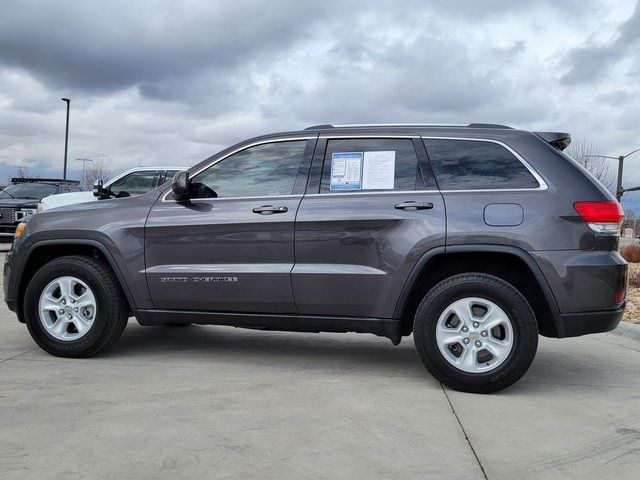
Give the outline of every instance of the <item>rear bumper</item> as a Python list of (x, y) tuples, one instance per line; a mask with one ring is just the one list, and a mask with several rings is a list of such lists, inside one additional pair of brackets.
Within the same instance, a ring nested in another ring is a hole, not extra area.
[(626, 290), (627, 276), (627, 264), (617, 251), (592, 251), (571, 250), (567, 251), (535, 251), (530, 253), (539, 266), (551, 289), (556, 300), (559, 313), (586, 313), (616, 310), (622, 306), (617, 302), (616, 295)]
[(558, 307), (553, 314), (556, 332), (549, 332), (550, 336), (563, 338), (610, 331), (614, 329), (622, 319), (625, 304), (620, 304), (618, 299), (620, 294), (627, 289), (627, 263), (617, 251), (579, 250), (568, 250), (566, 251), (540, 251), (530, 252), (540, 268), (550, 287)]
[(587, 312), (556, 314), (555, 319), (559, 338), (573, 337), (587, 334), (607, 332), (613, 330), (621, 321), (626, 303), (619, 308), (615, 310), (597, 311)]

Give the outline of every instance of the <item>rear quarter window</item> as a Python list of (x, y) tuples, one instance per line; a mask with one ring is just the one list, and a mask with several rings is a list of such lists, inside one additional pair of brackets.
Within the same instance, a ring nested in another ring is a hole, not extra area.
[(440, 190), (475, 190), (498, 189), (525, 189), (536, 188), (540, 186), (536, 179), (523, 163), (506, 148), (498, 143), (476, 140), (440, 139), (424, 139), (425, 146)]

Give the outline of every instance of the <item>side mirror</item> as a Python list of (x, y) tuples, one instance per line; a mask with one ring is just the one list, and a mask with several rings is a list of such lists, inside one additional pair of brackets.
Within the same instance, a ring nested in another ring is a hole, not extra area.
[(102, 180), (99, 180), (94, 183), (93, 188), (93, 196), (99, 198), (103, 198), (104, 195), (103, 182)]
[(176, 202), (181, 203), (188, 202), (190, 198), (190, 186), (189, 171), (180, 171), (175, 174), (172, 181), (172, 187), (171, 187), (174, 199)]

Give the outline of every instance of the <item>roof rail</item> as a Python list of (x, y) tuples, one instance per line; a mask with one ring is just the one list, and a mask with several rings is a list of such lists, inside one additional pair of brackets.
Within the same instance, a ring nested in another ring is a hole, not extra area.
[(470, 128), (478, 128), (499, 129), (513, 129), (513, 127), (508, 126), (499, 124), (485, 123), (471, 123), (467, 125)]
[(305, 130), (318, 130), (322, 129), (335, 128), (334, 125), (329, 124), (326, 124), (322, 125), (316, 125), (310, 126), (304, 129)]
[(508, 129), (513, 127), (498, 124), (482, 123), (457, 124), (455, 123), (383, 123), (381, 124), (335, 124), (337, 125), (330, 124), (316, 125), (305, 128), (304, 130), (317, 130), (337, 128), (356, 128), (379, 127), (454, 127), (477, 128)]

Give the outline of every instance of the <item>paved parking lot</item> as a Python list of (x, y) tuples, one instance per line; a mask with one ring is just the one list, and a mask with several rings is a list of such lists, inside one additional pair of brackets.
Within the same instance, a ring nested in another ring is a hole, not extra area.
[(564, 340), (542, 339), (537, 358), (526, 377), (504, 393), (485, 396), (446, 391), (422, 368), (409, 338), (396, 348), (387, 340), (368, 335), (257, 332), (226, 327), (140, 327), (133, 319), (116, 347), (97, 358), (82, 360), (57, 359), (36, 348), (23, 325), (1, 304), (0, 315), (0, 477), (4, 479), (147, 478), (246, 478), (275, 479), (328, 478), (460, 479), (569, 478), (636, 478), (640, 471), (640, 342), (609, 334)]

